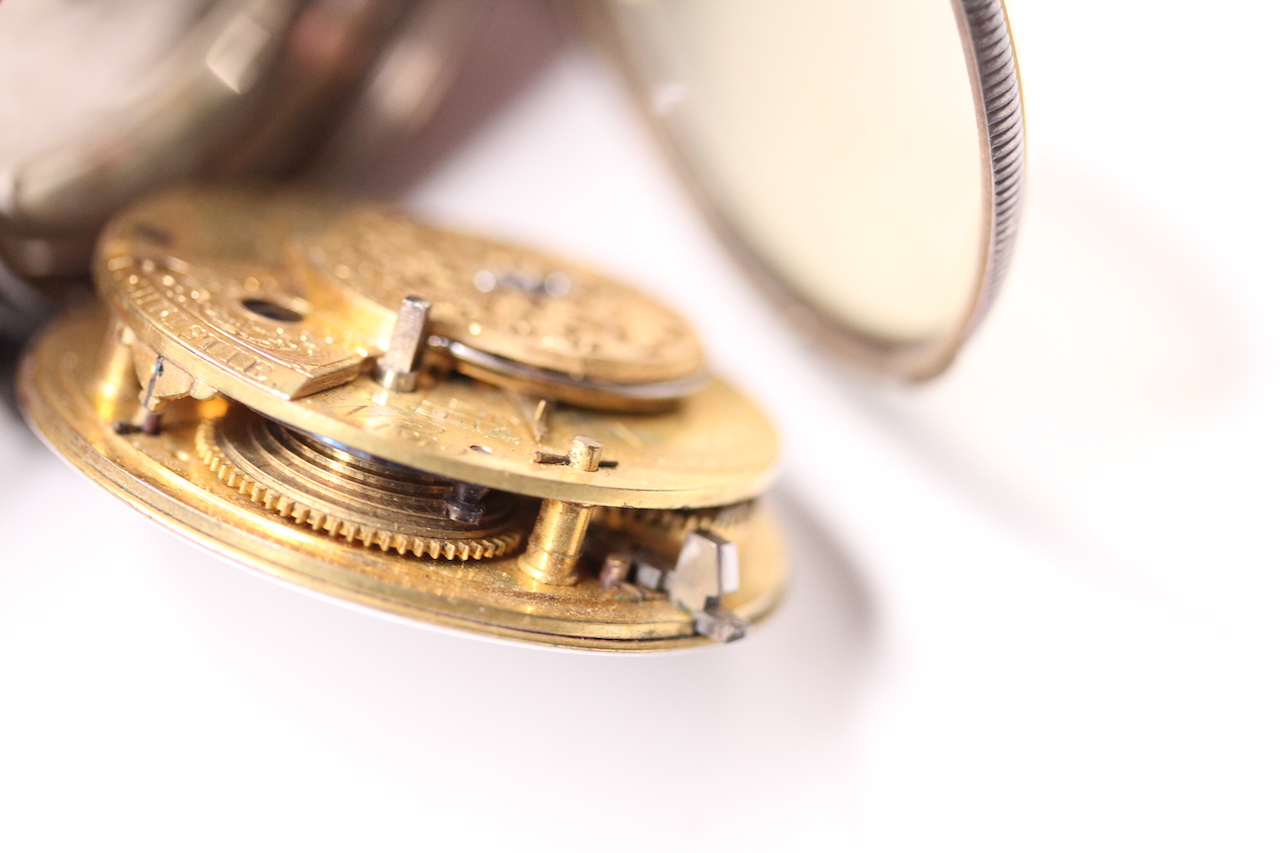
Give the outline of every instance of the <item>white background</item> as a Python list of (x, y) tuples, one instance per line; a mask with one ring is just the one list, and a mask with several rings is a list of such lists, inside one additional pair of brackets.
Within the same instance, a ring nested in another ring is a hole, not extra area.
[(789, 448), (780, 496), (794, 545), (794, 590), (777, 618), (743, 643), (698, 653), (638, 659), (552, 653), (444, 635), (346, 609), (235, 569), (169, 535), (72, 472), (0, 408), (0, 848), (7, 850), (441, 849), (672, 850), (1273, 850), (1280, 846), (1280, 547), (1276, 540), (1280, 367), (1280, 296), (1275, 265), (1277, 25), (1272, 4), (1009, 0), (1028, 102), (1031, 178), (1024, 236), (1006, 293), (952, 373), (926, 388), (892, 389), (847, 376), (823, 360), (764, 307), (691, 210), (607, 67), (580, 49), (561, 45), (541, 4), (508, 0), (488, 22), (431, 136), (383, 175), (418, 212), (574, 254), (643, 283), (696, 317), (715, 365), (749, 390), (781, 423)]

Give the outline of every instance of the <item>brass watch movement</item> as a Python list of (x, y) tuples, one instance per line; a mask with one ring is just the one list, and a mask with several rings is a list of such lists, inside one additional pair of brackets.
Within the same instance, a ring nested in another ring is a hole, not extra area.
[[(78, 285), (91, 263), (99, 299), (62, 312), (28, 348), (17, 382), (27, 418), (57, 452), (144, 514), (238, 563), (327, 595), (420, 622), (507, 639), (586, 650), (647, 652), (738, 639), (777, 604), (784, 584), (783, 542), (761, 496), (771, 479), (778, 444), (770, 424), (748, 400), (706, 371), (696, 332), (672, 310), (612, 278), (536, 251), (427, 226), (391, 209), (291, 191), (181, 185), (185, 181), (263, 181), (305, 168), (323, 184), (345, 186), (392, 141), (416, 138), (482, 5), (464, 0), (332, 4), (311, 0), (220, 0), (175, 5), (174, 39), (155, 32), (152, 60), (111, 49), (115, 99), (66, 122), (18, 122), (0, 151), (0, 259), (27, 285)], [(605, 0), (568, 6), (625, 81), (689, 190), (746, 274), (806, 336), (837, 357), (898, 379), (925, 380), (944, 369), (977, 326), (1002, 283), (1018, 227), (1024, 171), (1021, 85), (1001, 0), (864, 0), (844, 4)], [(67, 31), (69, 7), (32, 2), (19, 8), (33, 34)], [(33, 320), (10, 321), (0, 269), (0, 335), (23, 335)], [(99, 46), (98, 27), (121, 18), (103, 6), (76, 28)], [(37, 39), (10, 28), (9, 51)], [(67, 64), (74, 86), (88, 75)]]
[(102, 301), (63, 313), (28, 352), (18, 383), (28, 417), (49, 443), (88, 475), (153, 519), (231, 559), (309, 589), (411, 619), (495, 637), (590, 650), (649, 651), (735, 640), (776, 605), (785, 575), (776, 523), (756, 500), (769, 482), (778, 446), (764, 415), (734, 389), (706, 373), (696, 333), (682, 317), (639, 291), (593, 271), (531, 250), (427, 226), (386, 208), (289, 192), (187, 187), (168, 190), (124, 210), (109, 222), (98, 243), (93, 275)]

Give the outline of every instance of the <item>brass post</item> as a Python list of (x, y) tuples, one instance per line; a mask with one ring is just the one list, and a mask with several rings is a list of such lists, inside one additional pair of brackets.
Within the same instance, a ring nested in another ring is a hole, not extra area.
[(131, 346), (134, 341), (133, 333), (114, 318), (109, 326), (100, 357), (96, 398), (98, 416), (105, 423), (112, 424), (132, 418), (138, 406), (138, 394), (141, 389), (134, 363)]
[[(577, 564), (590, 520), (595, 507), (566, 501), (548, 499), (543, 501), (526, 550), (517, 561), (523, 571), (542, 583), (567, 586), (577, 582)], [(582, 435), (573, 439), (568, 456), (568, 464), (579, 470), (590, 472), (598, 470), (602, 456), (602, 444)]]

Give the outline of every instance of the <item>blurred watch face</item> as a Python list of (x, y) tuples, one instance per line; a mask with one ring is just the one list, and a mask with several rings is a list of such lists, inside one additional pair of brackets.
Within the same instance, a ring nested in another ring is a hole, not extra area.
[(0, 169), (9, 168), (29, 157), (79, 137), (89, 128), (137, 95), (139, 86), (173, 48), (184, 32), (213, 4), (211, 0), (5, 0), (0, 5), (0, 111)]
[[(84, 276), (96, 231), (114, 212), (149, 190), (182, 180), (277, 179), (314, 157), (353, 113), (365, 135), (346, 140), (340, 155), (365, 160), (383, 140), (403, 138), (429, 113), (440, 72), (471, 15), (460, 0), (159, 0), (7, 0), (0, 11), (0, 256), (19, 276), (44, 282)], [(402, 95), (395, 114), (386, 111), (388, 85)], [(408, 52), (420, 61), (416, 64), (394, 61)]]
[(945, 0), (634, 0), (613, 4), (615, 26), (679, 157), (725, 226), (779, 279), (812, 308), (857, 334), (904, 345), (954, 336), (966, 320), (984, 277), (990, 205), (985, 146), (955, 11)]

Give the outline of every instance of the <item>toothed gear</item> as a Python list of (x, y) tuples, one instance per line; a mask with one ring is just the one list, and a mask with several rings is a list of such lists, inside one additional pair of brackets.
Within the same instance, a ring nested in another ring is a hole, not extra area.
[(640, 536), (651, 535), (671, 536), (678, 540), (695, 531), (709, 531), (731, 538), (734, 532), (750, 517), (754, 502), (746, 501), (725, 506), (695, 509), (659, 510), (601, 506), (596, 510), (595, 521), (610, 528)]
[(480, 521), (470, 524), (449, 519), (446, 503), (455, 483), (396, 465), (353, 455), (311, 436), (297, 433), (240, 407), (233, 407), (224, 417), (200, 423), (194, 441), (199, 458), (221, 482), (253, 502), (293, 522), (340, 539), (399, 554), (459, 561), (496, 558), (512, 553), (522, 543), (532, 507), (511, 494), (492, 492), (483, 498)]

